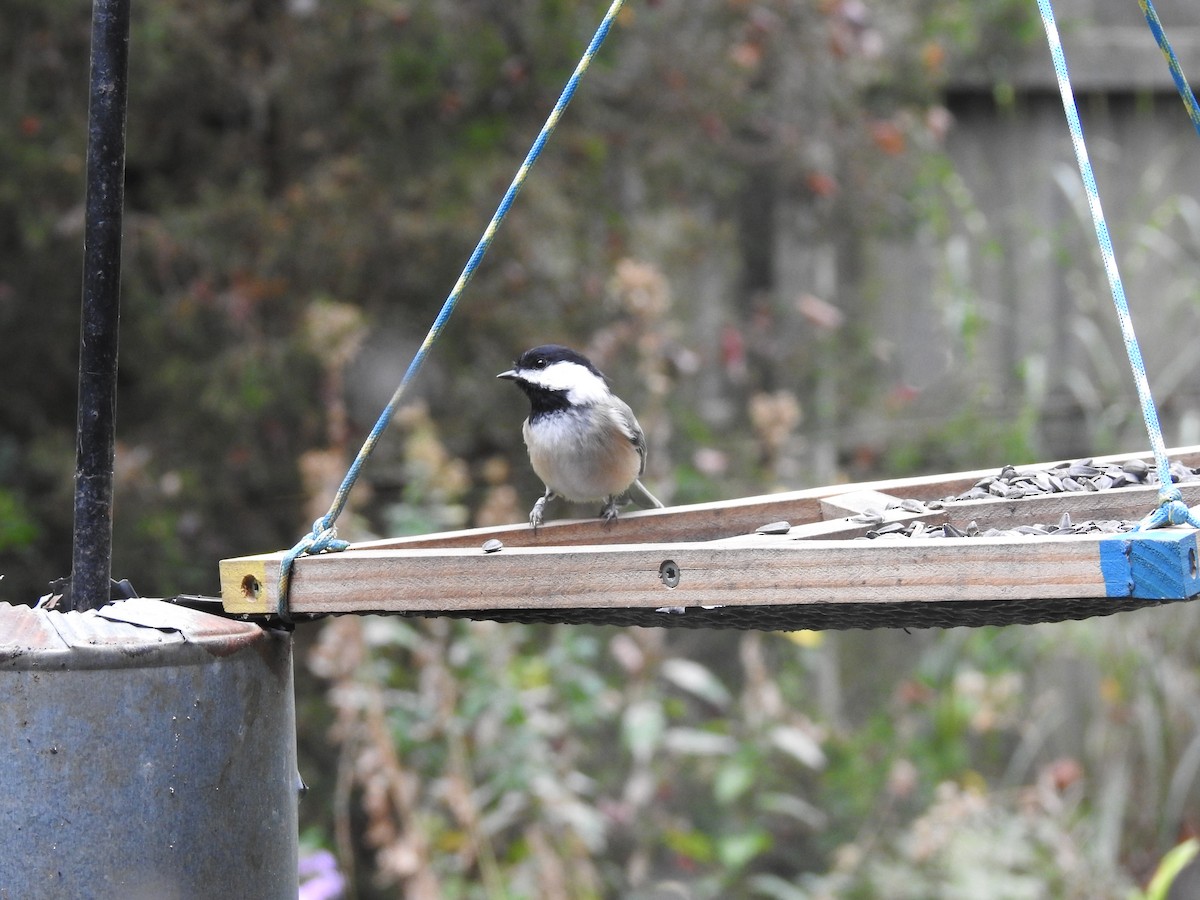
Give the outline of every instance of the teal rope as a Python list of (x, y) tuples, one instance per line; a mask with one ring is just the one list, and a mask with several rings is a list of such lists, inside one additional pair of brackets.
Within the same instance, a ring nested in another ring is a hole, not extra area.
[(379, 439), (388, 426), (409, 384), (420, 370), (430, 349), (441, 333), (455, 309), (467, 284), (489, 248), (496, 232), (574, 94), (579, 83), (608, 34), (612, 24), (623, 6), (624, 0), (614, 0), (548, 117), (426, 336), (409, 365), (399, 385), (384, 409), (345, 476), (327, 513), (315, 521), (311, 531), (285, 554), (281, 563), (277, 614), (286, 621), (291, 619), (288, 613), (288, 595), (294, 562), (302, 555), (345, 550), (350, 544), (346, 541), (337, 539), (335, 523), (345, 507), (349, 494)]
[[(1148, 25), (1166, 60), (1174, 82), (1195, 129), (1200, 135), (1200, 105), (1186, 78), (1176, 55), (1170, 44), (1151, 0), (1138, 0)], [(1162, 502), (1158, 508), (1139, 524), (1139, 528), (1151, 528), (1166, 524), (1189, 524), (1196, 528), (1200, 522), (1195, 514), (1187, 507), (1177, 489), (1173, 489), (1175, 494)]]
[(1150, 390), (1144, 364), (1136, 338), (1110, 235), (1103, 212), (1093, 170), (1088, 157), (1081, 124), (1073, 95), (1064, 52), (1058, 32), (1050, 0), (1037, 0), (1053, 61), (1078, 166), (1082, 177), (1103, 260), (1151, 446), (1155, 457), (1160, 484), (1159, 507), (1139, 524), (1138, 528), (1152, 528), (1167, 523), (1200, 525), (1183, 503), (1180, 491), (1173, 484), (1158, 415)]
[(1156, 11), (1151, 0), (1138, 0), (1147, 22), (1167, 62), (1173, 79), (1186, 109), (1198, 134), (1200, 134), (1200, 106), (1183, 72), (1180, 64), (1166, 36)]

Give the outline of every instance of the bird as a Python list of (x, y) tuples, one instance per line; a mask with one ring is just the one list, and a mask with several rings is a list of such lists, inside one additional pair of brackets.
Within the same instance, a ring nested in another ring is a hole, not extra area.
[(577, 503), (603, 499), (604, 505), (599, 514), (608, 527), (618, 518), (618, 504), (629, 499), (636, 489), (646, 504), (660, 509), (664, 505), (642, 485), (640, 478), (645, 472), (647, 446), (644, 433), (631, 408), (610, 390), (608, 379), (589, 359), (571, 348), (555, 344), (544, 344), (525, 351), (515, 361), (512, 368), (496, 376), (513, 382), (524, 392), (530, 403), (530, 414), (521, 429), (533, 469), (545, 486), (545, 494), (535, 502), (528, 519), (534, 531), (543, 523), (547, 503), (558, 496)]

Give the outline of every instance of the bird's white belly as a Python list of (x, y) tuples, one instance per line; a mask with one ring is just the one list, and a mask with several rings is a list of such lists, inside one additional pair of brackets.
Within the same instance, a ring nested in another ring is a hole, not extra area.
[(533, 468), (549, 489), (568, 500), (581, 501), (604, 499), (624, 492), (638, 476), (642, 459), (631, 442), (618, 429), (603, 429), (600, 433), (608, 436), (587, 437), (588, 430), (581, 428), (571, 413), (567, 412), (542, 418), (533, 429), (526, 420), (523, 432)]

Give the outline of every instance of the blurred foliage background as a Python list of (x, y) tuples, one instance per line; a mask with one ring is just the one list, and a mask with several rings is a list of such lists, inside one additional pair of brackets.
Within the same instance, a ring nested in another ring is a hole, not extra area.
[[(1054, 93), (1023, 79), (1021, 60), (1044, 52), (1033, 5), (1022, 0), (648, 0), (628, 4), (339, 525), (350, 539), (522, 520), (539, 490), (519, 442), (523, 398), (493, 379), (526, 346), (553, 339), (587, 351), (637, 410), (651, 443), (649, 486), (676, 504), (834, 482), (1137, 448), (1145, 443)], [(304, 843), (334, 851), (350, 897), (1127, 897), (1172, 845), (1198, 830), (1197, 614), (1186, 606), (1071, 624), (937, 632), (738, 634), (343, 618), (297, 631)], [(603, 12), (601, 5), (545, 0), (240, 0), (218, 3), (134, 3), (114, 569), (146, 596), (215, 592), (217, 559), (290, 546), (325, 509), (349, 459), (398, 380)], [(0, 122), (0, 350), (9, 377), (0, 408), (0, 600), (29, 603), (69, 568), (89, 9), (83, 0), (0, 0)], [(1122, 86), (1084, 97), (1103, 190), (1117, 195), (1114, 231), (1128, 281), (1155, 301), (1146, 348), (1169, 438), (1195, 440), (1200, 416), (1187, 340), (1200, 313), (1194, 149), (1176, 97)]]

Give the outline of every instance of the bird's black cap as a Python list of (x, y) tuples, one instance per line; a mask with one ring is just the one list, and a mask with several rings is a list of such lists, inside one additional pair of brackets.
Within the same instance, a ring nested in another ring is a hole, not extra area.
[(570, 348), (555, 344), (545, 344), (527, 350), (514, 362), (514, 369), (543, 369), (557, 362), (573, 362), (586, 368), (601, 378), (606, 378), (585, 356)]

